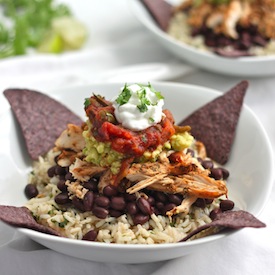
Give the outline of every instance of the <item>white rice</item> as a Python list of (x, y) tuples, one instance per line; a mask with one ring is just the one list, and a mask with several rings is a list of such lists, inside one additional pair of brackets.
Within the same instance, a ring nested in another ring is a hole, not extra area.
[(73, 208), (64, 209), (55, 203), (54, 198), (60, 191), (57, 187), (58, 177), (49, 178), (47, 174), (47, 169), (54, 165), (54, 154), (51, 150), (45, 158), (40, 158), (34, 164), (32, 173), (30, 176), (30, 182), (36, 184), (39, 191), (38, 197), (30, 199), (26, 205), (32, 212), (37, 221), (56, 230), (66, 237), (74, 239), (82, 239), (84, 235), (92, 229), (98, 232), (96, 241), (108, 243), (133, 244), (148, 244), (171, 243), (179, 241), (183, 238), (191, 231), (201, 225), (211, 222), (209, 214), (212, 209), (218, 207), (218, 200), (211, 204), (204, 209), (192, 206), (189, 214), (184, 216), (180, 214), (175, 216), (171, 222), (168, 217), (155, 214), (151, 215), (151, 219), (143, 225), (134, 225), (130, 215), (124, 214), (118, 218), (108, 217), (104, 219), (100, 219), (94, 216), (92, 212), (81, 212)]

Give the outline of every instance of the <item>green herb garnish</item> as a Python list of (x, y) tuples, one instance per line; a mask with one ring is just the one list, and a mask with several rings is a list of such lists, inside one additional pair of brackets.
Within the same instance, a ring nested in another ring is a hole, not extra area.
[(128, 89), (127, 84), (125, 84), (123, 89), (122, 91), (116, 100), (116, 101), (120, 106), (126, 104), (129, 100), (131, 96), (131, 90)]
[(86, 108), (91, 104), (90, 98), (85, 98), (84, 105), (85, 109)]
[[(148, 106), (153, 106), (157, 105), (159, 100), (164, 99), (160, 92), (156, 91), (151, 85), (152, 84), (148, 83), (148, 86), (140, 84), (137, 84), (140, 88), (141, 89), (136, 92), (140, 102), (137, 106), (140, 112), (144, 113), (145, 112), (148, 110)], [(128, 87), (126, 83), (122, 91), (117, 98), (116, 101), (120, 106), (125, 104), (128, 102), (132, 95), (132, 92)], [(146, 87), (147, 87), (153, 92), (154, 92), (157, 98), (156, 102), (151, 102), (150, 99), (148, 99), (146, 91)], [(155, 121), (151, 118), (150, 121), (153, 122)]]
[(63, 228), (67, 225), (69, 221), (65, 218), (63, 218), (65, 219), (61, 222), (56, 221), (55, 219), (51, 219), (51, 221), (61, 228)]
[(69, 221), (68, 220), (64, 218), (64, 221), (59, 223), (59, 227), (62, 228), (63, 228), (67, 225)]
[(150, 82), (149, 81), (148, 86), (152, 92), (154, 92), (156, 96), (159, 100), (164, 99), (164, 96), (162, 96), (161, 92), (155, 90), (152, 86)]
[(140, 103), (141, 104), (137, 105), (137, 107), (140, 111), (141, 112), (145, 112), (149, 109), (148, 108), (147, 106), (151, 105), (151, 104), (150, 100), (146, 97), (146, 92), (145, 88), (143, 88), (139, 91), (138, 92), (138, 97), (140, 101)]

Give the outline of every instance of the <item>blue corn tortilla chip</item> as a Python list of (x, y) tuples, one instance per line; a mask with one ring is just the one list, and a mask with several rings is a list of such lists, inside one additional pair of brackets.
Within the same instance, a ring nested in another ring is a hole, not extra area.
[[(201, 226), (189, 233), (186, 237), (181, 240), (181, 242), (187, 241), (187, 240), (196, 238), (196, 235), (199, 235), (200, 237), (216, 233), (227, 228), (235, 229), (239, 229), (247, 227), (259, 228), (266, 227), (266, 225), (254, 216), (248, 212), (243, 210), (239, 210), (235, 211), (231, 210), (233, 211), (227, 211), (219, 213), (214, 220), (210, 223)], [(205, 230), (206, 234), (202, 234)]]
[(22, 131), (30, 157), (34, 160), (38, 159), (38, 157), (46, 153), (54, 146), (54, 142), (66, 127), (69, 122), (78, 125), (82, 125), (82, 120), (70, 110), (59, 102), (48, 96), (37, 91), (25, 89), (8, 89), (3, 92), (7, 100), (8, 100)]
[(163, 0), (140, 0), (151, 15), (160, 28), (164, 31), (166, 31), (168, 29), (169, 23), (171, 19), (172, 15), (172, 7), (170, 4)]
[(222, 48), (218, 48), (214, 49), (214, 52), (219, 55), (225, 57), (230, 58), (234, 58), (246, 56), (251, 56), (253, 55), (248, 52), (249, 51), (241, 50), (235, 50), (237, 49), (230, 50), (226, 50)]
[(248, 81), (242, 81), (227, 92), (201, 107), (178, 124), (182, 126), (187, 125), (191, 126), (191, 134), (198, 140), (204, 143), (207, 153), (210, 158), (223, 165), (227, 163), (231, 152), (231, 148), (235, 137), (236, 129), (241, 111), (245, 94), (248, 87)]
[(58, 232), (50, 228), (43, 225), (37, 223), (33, 217), (29, 209), (25, 207), (18, 207), (12, 206), (0, 205), (0, 220), (12, 226), (26, 228), (35, 230), (40, 232), (58, 236), (61, 236)]

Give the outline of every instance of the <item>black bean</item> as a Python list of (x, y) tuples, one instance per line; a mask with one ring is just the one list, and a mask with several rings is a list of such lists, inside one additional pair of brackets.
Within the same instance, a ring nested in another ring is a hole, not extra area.
[(67, 172), (66, 169), (66, 167), (61, 167), (63, 166), (56, 165), (55, 170), (55, 174), (61, 176), (65, 176)]
[(220, 208), (222, 211), (226, 211), (231, 210), (234, 208), (234, 202), (231, 200), (229, 200), (225, 199), (227, 200), (222, 200), (220, 203)]
[(231, 43), (230, 39), (226, 37), (222, 36), (223, 37), (219, 37), (218, 42), (219, 46), (224, 47), (230, 45)]
[(204, 199), (206, 204), (211, 204), (213, 201), (213, 199)]
[(265, 40), (262, 36), (258, 34), (259, 35), (256, 35), (252, 37), (253, 41), (256, 45), (259, 45), (263, 47), (267, 44), (267, 40)]
[(213, 168), (214, 165), (212, 161), (210, 160), (204, 160), (201, 162), (202, 166), (206, 169), (210, 169)]
[(161, 212), (157, 207), (153, 206), (152, 205), (152, 210), (155, 215), (160, 215), (161, 213)]
[(97, 232), (95, 230), (91, 230), (85, 234), (82, 239), (84, 240), (91, 241), (95, 241), (97, 237)]
[(156, 200), (160, 201), (164, 203), (167, 202), (167, 196), (162, 192), (155, 192), (155, 196)]
[(229, 176), (230, 174), (228, 170), (222, 167), (220, 168), (222, 172), (223, 178), (225, 181)]
[(83, 202), (83, 203), (85, 211), (91, 211), (94, 203), (94, 195), (93, 191), (89, 191), (84, 195)]
[(169, 211), (173, 209), (175, 206), (176, 208), (176, 204), (172, 203), (167, 203), (169, 204), (165, 204), (162, 210), (163, 215), (165, 215), (167, 211)]
[(56, 165), (51, 167), (50, 167), (47, 172), (48, 176), (51, 178), (56, 175), (55, 170), (56, 169)]
[(91, 191), (97, 192), (98, 190), (98, 181), (93, 178), (89, 180), (90, 181), (85, 182), (82, 184), (84, 188), (85, 188)]
[(62, 179), (60, 180), (59, 181), (57, 184), (58, 189), (61, 191), (66, 191), (67, 190), (67, 186), (66, 183), (65, 185), (66, 181)]
[(73, 177), (72, 173), (68, 172), (65, 174), (65, 180), (74, 181), (75, 181), (74, 177)]
[(214, 168), (210, 169), (210, 177), (214, 178), (216, 180), (221, 180), (223, 178), (223, 174), (221, 169), (219, 168)]
[(216, 208), (214, 209), (210, 212), (209, 216), (212, 220), (216, 220), (214, 219), (216, 218), (218, 214), (222, 212), (220, 208)]
[(216, 42), (214, 38), (210, 37), (205, 37), (205, 41), (204, 41), (207, 46), (210, 47), (216, 47)]
[(134, 194), (130, 194), (126, 193), (125, 195), (124, 193), (124, 197), (126, 201), (135, 201), (136, 199), (136, 195)]
[(158, 210), (162, 210), (164, 206), (164, 203), (162, 202), (156, 202), (156, 207)]
[(116, 196), (118, 192), (117, 188), (113, 185), (108, 185), (106, 186), (105, 186), (103, 190), (103, 194), (108, 197)]
[(137, 204), (138, 208), (142, 211), (141, 212), (147, 215), (151, 215), (152, 213), (151, 205), (150, 204), (145, 198), (141, 197), (137, 200)]
[(201, 207), (199, 208), (204, 208), (206, 205), (205, 199), (201, 198), (199, 198), (194, 202), (194, 206)]
[(25, 186), (25, 190), (24, 191), (27, 198), (30, 199), (36, 197), (38, 194), (39, 193), (37, 188), (35, 184), (32, 184), (30, 183)]
[(176, 204), (177, 205), (181, 204), (182, 200), (182, 197), (176, 194), (168, 194), (168, 200), (172, 203)]
[(97, 217), (101, 219), (105, 219), (108, 216), (109, 212), (107, 209), (97, 206), (94, 206), (92, 212), (93, 210), (94, 215)]
[(121, 210), (125, 209), (126, 205), (125, 199), (123, 197), (115, 196), (116, 197), (112, 197), (111, 200), (110, 207), (116, 210)]
[(110, 199), (108, 197), (104, 196), (99, 196), (95, 198), (95, 203), (99, 206), (103, 207), (104, 208), (108, 208), (110, 204)]
[(70, 202), (70, 199), (68, 193), (60, 193), (56, 195), (54, 199), (56, 203), (62, 205), (66, 204)]
[(118, 218), (119, 217), (123, 214), (121, 211), (113, 209), (110, 209), (109, 211), (109, 215), (112, 217)]
[(131, 201), (133, 202), (128, 202), (126, 206), (126, 210), (128, 214), (129, 213), (131, 215), (136, 215), (139, 211), (138, 207), (137, 206), (135, 201)]
[(135, 215), (132, 217), (134, 225), (140, 224), (142, 225), (148, 221), (150, 217), (149, 216), (149, 215), (142, 214), (138, 214), (136, 215)]
[(155, 198), (152, 196), (148, 196), (147, 200), (151, 206), (155, 205)]
[(83, 200), (82, 200), (79, 198), (75, 196), (72, 198), (72, 202), (75, 207), (79, 210), (83, 212), (85, 211), (85, 206), (84, 208)]

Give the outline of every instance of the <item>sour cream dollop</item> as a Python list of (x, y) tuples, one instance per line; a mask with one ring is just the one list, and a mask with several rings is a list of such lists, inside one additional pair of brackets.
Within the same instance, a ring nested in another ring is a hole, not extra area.
[(164, 104), (163, 96), (159, 92), (155, 91), (153, 87), (149, 84), (148, 86), (137, 84), (132, 84), (130, 85), (126, 85), (121, 89), (121, 93), (113, 99), (113, 105), (115, 109), (114, 113), (117, 120), (123, 127), (134, 131), (138, 131), (143, 130), (151, 126), (160, 122), (162, 118), (162, 108)]

